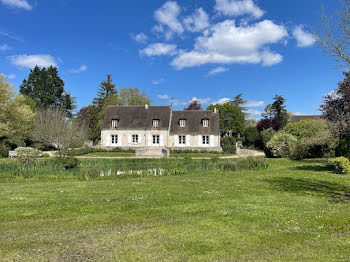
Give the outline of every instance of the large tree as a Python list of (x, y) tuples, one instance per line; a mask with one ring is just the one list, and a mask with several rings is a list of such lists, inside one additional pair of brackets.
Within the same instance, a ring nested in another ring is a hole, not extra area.
[(118, 101), (118, 105), (123, 106), (127, 106), (151, 104), (152, 100), (147, 96), (145, 92), (141, 91), (137, 88), (121, 88), (120, 90), (119, 88)]
[(198, 102), (200, 101), (194, 100), (192, 101), (191, 101), (187, 107), (183, 109), (186, 110), (202, 110), (201, 104)]
[(265, 119), (274, 119), (278, 121), (281, 125), (281, 127), (285, 126), (287, 123), (289, 117), (287, 112), (285, 103), (286, 101), (284, 97), (276, 94), (273, 99), (274, 101), (273, 103), (266, 106), (262, 115)]
[(111, 74), (107, 74), (107, 79), (101, 82), (100, 84), (100, 88), (97, 93), (97, 97), (93, 99), (93, 104), (95, 107), (100, 109), (104, 107), (106, 102), (105, 100), (110, 97), (116, 97), (117, 95), (116, 85), (113, 83), (112, 76)]
[(51, 66), (48, 68), (41, 68), (37, 66), (33, 69), (31, 69), (28, 78), (23, 81), (20, 87), (20, 93), (27, 96), (35, 102), (38, 108), (57, 108), (64, 111), (70, 116), (75, 108), (75, 100), (64, 88), (65, 85), (63, 80), (59, 77), (57, 68)]
[(29, 139), (31, 134), (32, 121), (35, 114), (31, 106), (26, 97), (20, 94), (16, 95), (14, 89), (8, 82), (4, 81), (4, 76), (0, 74), (0, 143), (3, 144), (15, 145), (19, 146), (24, 144), (25, 140)]

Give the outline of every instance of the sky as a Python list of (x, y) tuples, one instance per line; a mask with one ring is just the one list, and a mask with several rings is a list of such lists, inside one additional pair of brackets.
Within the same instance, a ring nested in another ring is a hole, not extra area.
[(58, 67), (60, 77), (64, 80), (66, 90), (76, 98), (78, 108), (89, 105), (107, 74), (111, 74), (117, 87), (137, 87), (151, 97), (154, 105), (172, 105), (176, 109), (183, 109), (191, 100), (197, 100), (205, 107), (212, 103), (222, 103), (241, 93), (247, 101), (248, 112), (251, 117), (258, 118), (266, 105), (271, 103), (274, 94), (281, 94), (286, 98), (288, 111), (297, 114), (317, 114), (324, 95), (334, 90), (343, 77), (341, 69), (336, 69), (334, 60), (324, 55), (311, 33), (320, 23), (319, 13), (323, 5), (329, 14), (340, 7), (338, 0), (300, 0), (288, 1), (266, 0), (187, 0), (169, 1), (153, 0), (105, 1), (79, 0), (0, 0), (0, 71), (17, 89), (35, 65), (46, 67), (52, 65)]

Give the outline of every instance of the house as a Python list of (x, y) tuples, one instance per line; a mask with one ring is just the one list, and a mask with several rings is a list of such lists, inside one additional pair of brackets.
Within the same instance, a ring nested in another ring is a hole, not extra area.
[(114, 147), (140, 149), (154, 148), (177, 149), (221, 150), (220, 143), (219, 114), (216, 110), (212, 111), (199, 110), (197, 111), (173, 111), (170, 106), (152, 106), (146, 105), (144, 106), (110, 106), (107, 111), (104, 120), (101, 133), (101, 146), (104, 148), (112, 148)]

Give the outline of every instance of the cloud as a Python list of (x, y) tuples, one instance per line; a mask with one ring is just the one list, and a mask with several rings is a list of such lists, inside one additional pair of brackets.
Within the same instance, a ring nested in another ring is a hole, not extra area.
[(2, 35), (11, 39), (18, 41), (23, 42), (23, 40), (16, 36), (11, 33), (7, 33), (7, 32), (0, 31), (0, 35)]
[(297, 42), (297, 46), (300, 47), (305, 47), (312, 46), (316, 41), (316, 40), (312, 34), (307, 32), (303, 30), (303, 26), (298, 26), (294, 29), (293, 34), (293, 35)]
[(141, 56), (142, 55), (151, 56), (155, 56), (168, 55), (172, 56), (177, 54), (177, 46), (173, 44), (158, 43), (154, 43), (147, 46), (147, 47), (140, 51)]
[(265, 105), (264, 101), (259, 101), (249, 100), (251, 101), (247, 101), (245, 105), (246, 107), (250, 108), (257, 107), (261, 107), (265, 106)]
[(245, 15), (249, 15), (255, 18), (259, 18), (263, 16), (264, 12), (265, 11), (261, 10), (258, 6), (256, 6), (252, 0), (216, 0), (215, 10), (221, 14), (226, 16), (230, 16), (235, 17)]
[(254, 109), (249, 109), (244, 112), (250, 116), (259, 116), (263, 113), (261, 111)]
[(55, 58), (50, 55), (41, 54), (33, 55), (28, 55), (25, 54), (21, 55), (17, 55), (8, 57), (12, 63), (12, 64), (17, 66), (29, 68), (33, 68), (36, 66), (43, 67), (47, 67), (52, 66), (57, 67), (57, 63), (55, 59)]
[(73, 69), (69, 71), (69, 72), (73, 74), (77, 74), (87, 70), (87, 66), (85, 65), (80, 66), (78, 69)]
[(224, 72), (227, 72), (229, 69), (225, 67), (217, 67), (213, 69), (208, 72), (208, 76), (216, 75)]
[(6, 79), (11, 80), (13, 80), (16, 76), (16, 75), (12, 73), (10, 74), (6, 75), (8, 74), (2, 74), (4, 75)]
[(164, 78), (161, 78), (157, 80), (153, 80), (152, 83), (152, 84), (157, 85), (162, 84), (160, 83), (164, 82)]
[(158, 94), (157, 96), (159, 99), (166, 100), (170, 99), (170, 96), (166, 94)]
[(11, 49), (11, 47), (9, 45), (5, 44), (1, 45), (0, 46), (0, 51), (6, 51)]
[(185, 27), (188, 31), (193, 32), (198, 32), (203, 30), (209, 26), (209, 19), (207, 13), (201, 8), (199, 8), (195, 10), (195, 12), (190, 16), (186, 17), (183, 21)]
[(251, 25), (236, 26), (235, 21), (231, 20), (227, 20), (213, 26), (209, 29), (205, 30), (201, 36), (197, 37), (193, 50), (186, 52), (181, 52), (170, 64), (179, 70), (188, 67), (192, 67), (212, 63), (228, 64), (237, 63), (247, 63), (258, 64), (260, 63), (264, 66), (271, 66), (279, 63), (284, 59), (281, 55), (270, 51), (266, 45), (277, 43), (283, 40), (288, 34), (284, 26), (278, 25), (269, 20), (265, 20)]
[(208, 104), (211, 100), (211, 98), (210, 97), (204, 98), (200, 98), (194, 97), (187, 103), (190, 103), (196, 101), (203, 105)]
[(3, 4), (9, 7), (17, 8), (21, 8), (27, 10), (31, 10), (32, 8), (32, 6), (25, 0), (0, 0)]
[(178, 19), (179, 13), (180, 15), (181, 10), (177, 3), (174, 1), (167, 1), (164, 5), (155, 11), (154, 16), (155, 20), (160, 24), (153, 29), (159, 32), (164, 32), (164, 27), (162, 26), (166, 26), (169, 30), (166, 36), (167, 39), (171, 38), (173, 32), (178, 34), (181, 35), (184, 31), (184, 29), (182, 25)]
[(225, 97), (220, 99), (219, 100), (212, 103), (213, 105), (220, 104), (224, 104), (230, 101), (232, 99), (228, 98)]
[(141, 32), (141, 33), (136, 34), (133, 38), (134, 38), (134, 40), (140, 43), (146, 43), (148, 39), (147, 35), (145, 35), (145, 34)]

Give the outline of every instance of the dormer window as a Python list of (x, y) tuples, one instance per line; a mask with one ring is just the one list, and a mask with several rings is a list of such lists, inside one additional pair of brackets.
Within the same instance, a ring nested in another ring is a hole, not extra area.
[(209, 125), (209, 119), (203, 119), (202, 122), (202, 126), (204, 127), (208, 127)]
[(153, 120), (152, 123), (152, 125), (154, 129), (158, 129), (159, 125), (159, 120)]
[(186, 121), (185, 119), (180, 119), (179, 123), (180, 127), (185, 127)]
[(117, 119), (113, 119), (111, 122), (111, 127), (112, 129), (116, 129), (118, 126), (118, 120)]

